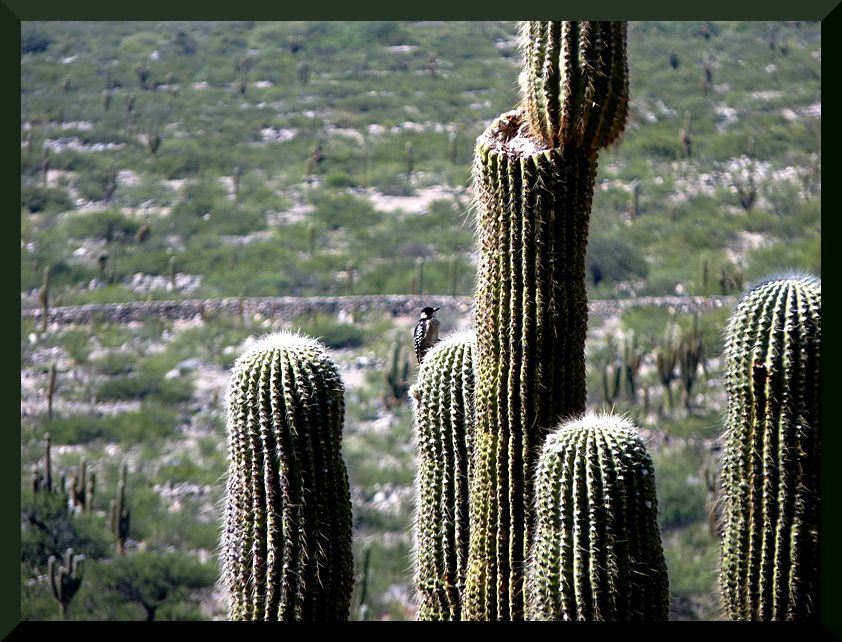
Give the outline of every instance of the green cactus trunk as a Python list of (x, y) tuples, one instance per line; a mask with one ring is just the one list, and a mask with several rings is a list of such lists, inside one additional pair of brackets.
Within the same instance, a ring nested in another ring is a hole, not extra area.
[(522, 577), (532, 492), (531, 472), (546, 434), (559, 417), (583, 413), (586, 399), (584, 345), (587, 326), (585, 259), (588, 225), (596, 165), (595, 156), (570, 148), (547, 150), (517, 134), (523, 121), (523, 115), (513, 111), (494, 122), (478, 142), (474, 181), (479, 194), (480, 261), (476, 299), (478, 357), (477, 418), (477, 473), (472, 494), (472, 559), (466, 604), (471, 619), (523, 619)]
[(626, 23), (530, 22), (521, 26), (524, 56), (524, 109), (503, 114), (478, 138), (474, 167), (480, 249), (476, 298), (478, 378), (476, 400), (477, 415), (476, 472), (472, 482), (470, 556), (464, 603), (466, 620), (521, 620), (524, 615), (524, 570), (532, 523), (533, 472), (543, 439), (560, 418), (578, 415), (585, 411), (586, 393), (584, 346), (587, 327), (585, 256), (598, 149), (614, 141), (621, 133), (627, 116), (628, 80), (625, 52)]
[(469, 483), (472, 473), (472, 456), (474, 433), (474, 379), (473, 360), (475, 341), (473, 333), (464, 332), (454, 335), (436, 345), (425, 357), (412, 392), (419, 459), (417, 478), (418, 493), (415, 520), (415, 584), (420, 599), (419, 620), (461, 620), (461, 592), (464, 586), (469, 544)]
[(536, 529), (527, 572), (527, 617), (531, 620), (573, 620), (652, 621), (667, 619), (669, 602), (667, 572), (657, 520), (657, 503), (653, 464), (641, 439), (630, 422), (617, 417), (589, 415), (563, 425), (548, 437), (541, 453), (536, 474)]
[(613, 143), (624, 130), (628, 106), (628, 75), (626, 53), (626, 22), (567, 21), (561, 22), (530, 21), (521, 23), (521, 39), (525, 70), (523, 93), (528, 122), (533, 137), (543, 140), (551, 147), (572, 146), (582, 150), (595, 150)]
[(344, 389), (337, 370), (321, 344), (309, 338), (280, 332), (262, 339), (235, 363), (229, 391), (229, 470), (222, 548), (223, 581), (230, 593), (229, 617), (234, 620), (313, 621), (345, 621), (349, 616), (353, 579), (351, 537), (352, 527), (349, 482), (340, 450), (344, 417)]
[(753, 288), (738, 304), (728, 324), (726, 351), (727, 430), (723, 468), (724, 522), (720, 581), (727, 617), (738, 620), (804, 620), (818, 617), (820, 577), (819, 553), (820, 505), (820, 396), (821, 282), (811, 276), (772, 279)]

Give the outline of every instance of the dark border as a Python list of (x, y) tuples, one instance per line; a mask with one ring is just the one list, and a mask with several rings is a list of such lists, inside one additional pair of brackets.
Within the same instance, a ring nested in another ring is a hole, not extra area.
[[(365, 4), (345, 3), (328, 6), (323, 3), (271, 3), (264, 0), (240, 0), (235, 3), (213, 0), (198, 5), (192, 2), (173, 2), (169, 0), (147, 0), (137, 3), (116, 3), (111, 0), (77, 0), (71, 3), (60, 0), (1, 0), (21, 20), (189, 20), (201, 15), (203, 20), (256, 19), (277, 19), (296, 20), (329, 18), (333, 20), (413, 20), (434, 18), (456, 20), (489, 20), (542, 19), (559, 13), (560, 6), (557, 1), (532, 2), (527, 6), (513, 3), (483, 4), (479, 10), (476, 5), (445, 0), (434, 0), (423, 3), (399, 3), (392, 0), (379, 0)], [(710, 19), (752, 20), (760, 18), (770, 20), (822, 20), (836, 5), (839, 0), (773, 0), (742, 2), (731, 0), (708, 0), (703, 3), (680, 3), (673, 0), (648, 0), (632, 3), (622, 0), (592, 0), (582, 3), (567, 3), (562, 7), (567, 19), (699, 20)]]
[[(116, 3), (111, 0), (80, 0), (70, 3), (59, 0), (0, 0), (0, 23), (3, 37), (3, 84), (9, 95), (15, 87), (20, 91), (20, 66), (10, 62), (18, 55), (13, 49), (20, 41), (20, 20), (152, 20), (202, 19), (207, 20), (244, 19), (322, 19), (327, 11), (334, 20), (356, 19), (407, 20), (422, 18), (478, 19), (476, 7), (462, 3), (434, 1), (419, 5), (381, 1), (363, 6), (347, 3), (330, 7), (325, 4), (276, 5), (260, 0), (240, 0), (236, 3), (214, 1), (202, 3), (147, 0), (141, 3)], [(580, 5), (563, 7), (570, 19), (657, 19), (684, 20), (715, 19), (822, 20), (822, 41), (826, 60), (839, 60), (839, 44), (833, 36), (841, 31), (842, 11), (836, 6), (839, 0), (771, 0), (736, 3), (731, 0), (709, 0), (704, 3), (678, 3), (673, 0), (648, 0), (631, 4), (622, 0), (591, 0)], [(839, 452), (840, 437), (835, 429), (824, 431), (823, 458), (822, 586), (823, 600), (822, 623), (830, 637), (842, 640), (842, 626), (839, 621), (839, 596), (838, 577), (831, 571), (840, 568), (839, 531), (835, 508), (839, 506), (839, 467), (831, 456)], [(20, 622), (19, 566), (20, 532), (18, 521), (12, 518), (0, 523), (0, 640)], [(19, 511), (18, 472), (20, 465), (20, 447), (10, 443), (0, 454), (0, 484), (7, 489), (6, 497)], [(558, 2), (530, 3), (528, 14), (513, 15), (513, 8), (524, 9), (521, 5), (482, 5), (482, 20), (541, 18), (559, 12)], [(16, 122), (10, 115), (4, 137), (9, 151), (19, 136), (19, 127), (13, 132), (11, 123)], [(824, 140), (837, 141), (839, 128), (830, 117), (824, 125)], [(6, 193), (19, 194), (19, 180), (11, 178), (17, 173), (11, 170), (6, 173), (7, 182), (14, 181)], [(833, 207), (838, 199), (831, 189), (825, 196), (827, 205)], [(835, 346), (831, 337), (830, 349), (824, 344), (826, 364)], [(822, 384), (825, 400), (828, 392), (825, 375)], [(9, 251), (6, 261), (13, 262), (15, 252)], [(8, 388), (20, 391), (14, 381)], [(829, 168), (833, 169), (833, 156), (829, 156)], [(811, 628), (802, 632), (808, 635), (816, 632)], [(588, 15), (576, 14), (584, 8)], [(10, 111), (10, 100), (3, 104)]]

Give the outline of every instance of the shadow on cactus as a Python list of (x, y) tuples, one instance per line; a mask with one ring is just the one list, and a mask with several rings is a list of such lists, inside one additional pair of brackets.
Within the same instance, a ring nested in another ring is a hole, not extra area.
[(229, 467), (221, 558), (222, 582), (230, 594), (229, 618), (233, 620), (314, 621), (343, 621), (348, 619), (353, 581), (350, 490), (346, 469), (340, 453), (344, 415), (344, 388), (336, 367), (321, 343), (301, 335), (278, 333), (262, 338), (234, 364), (228, 395), (228, 433)]

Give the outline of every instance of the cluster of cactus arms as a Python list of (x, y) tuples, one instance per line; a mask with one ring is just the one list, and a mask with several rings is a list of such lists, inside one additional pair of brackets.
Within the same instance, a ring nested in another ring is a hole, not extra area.
[(128, 507), (126, 497), (126, 489), (127, 465), (125, 462), (122, 467), (117, 489), (117, 494), (115, 499), (110, 501), (109, 510), (109, 525), (115, 540), (115, 547), (119, 555), (125, 553), (125, 545), (128, 538), (130, 523), (131, 513)]
[(578, 416), (585, 411), (586, 391), (584, 346), (587, 327), (585, 256), (598, 150), (620, 137), (626, 121), (628, 105), (628, 76), (626, 58), (626, 24), (621, 22), (526, 22), (521, 27), (524, 54), (523, 107), (499, 116), (477, 141), (474, 170), (480, 255), (476, 295), (477, 368), (475, 470), (471, 484), (469, 564), (463, 602), (463, 618), (485, 620), (520, 620), (525, 616), (524, 568), (533, 521), (534, 471), (541, 445), (559, 418)]
[(653, 464), (636, 430), (626, 419), (607, 416), (588, 415), (565, 424), (548, 437), (542, 449), (536, 472), (536, 524), (527, 573), (527, 617), (531, 620), (594, 620), (647, 621), (666, 620), (668, 612), (668, 579), (657, 520), (657, 503)]
[(336, 366), (318, 341), (290, 333), (279, 333), (262, 338), (234, 364), (228, 395), (228, 439), (229, 467), (222, 545), (222, 580), (230, 595), (229, 618), (234, 620), (313, 621), (339, 621), (348, 620), (353, 583), (351, 536), (352, 525), (349, 482), (340, 450), (344, 417), (344, 389)]
[(820, 577), (819, 557), (820, 499), (820, 393), (821, 283), (814, 277), (798, 275), (770, 279), (754, 287), (741, 299), (729, 320), (725, 353), (726, 360), (727, 422), (722, 477), (724, 512), (720, 583), (727, 617), (742, 620), (804, 620), (818, 617)]
[(72, 492), (71, 496), (73, 505), (81, 511), (88, 512), (93, 511), (96, 477), (95, 473), (88, 474), (86, 460), (82, 459), (77, 470), (72, 479)]
[(474, 364), (475, 338), (472, 333), (462, 332), (451, 336), (434, 346), (426, 355), (419, 370), (417, 381), (412, 390), (417, 444), (419, 455), (415, 526), (415, 584), (419, 599), (419, 620), (459, 620), (461, 615), (460, 594), (464, 586), (469, 544), (469, 484), (474, 433)]
[(59, 604), (61, 617), (66, 619), (69, 604), (81, 586), (83, 571), (83, 563), (86, 558), (82, 555), (75, 555), (72, 549), (68, 548), (65, 553), (64, 559), (60, 560), (53, 556), (48, 559), (48, 575), (53, 596)]

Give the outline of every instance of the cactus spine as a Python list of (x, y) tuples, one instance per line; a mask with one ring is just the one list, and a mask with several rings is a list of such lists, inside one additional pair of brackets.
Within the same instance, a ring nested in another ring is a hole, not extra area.
[(420, 368), (417, 382), (412, 390), (413, 406), (419, 457), (415, 527), (415, 583), (420, 599), (419, 620), (461, 620), (460, 594), (464, 586), (469, 546), (469, 511), (468, 504), (469, 482), (473, 471), (471, 461), (474, 436), (474, 373), (473, 366), (475, 339), (473, 333), (465, 332), (453, 335), (435, 346), (426, 356)]
[(821, 284), (817, 278), (798, 276), (771, 279), (750, 290), (738, 304), (728, 323), (726, 350), (727, 432), (722, 477), (724, 513), (720, 583), (728, 618), (741, 620), (800, 620), (817, 618), (820, 581), (819, 548), (820, 491), (820, 392)]
[(348, 620), (353, 580), (350, 490), (340, 446), (344, 416), (344, 389), (336, 367), (321, 344), (310, 338), (281, 332), (262, 339), (234, 364), (228, 395), (228, 436), (229, 470), (221, 555), (223, 583), (230, 592), (230, 620), (272, 620), (341, 621)]
[(587, 415), (581, 419), (564, 424), (547, 438), (542, 450), (536, 473), (536, 529), (527, 572), (527, 617), (532, 620), (598, 620), (647, 621), (667, 619), (669, 601), (667, 572), (657, 520), (657, 503), (653, 465), (644, 445), (633, 425), (625, 419), (607, 416)]
[(476, 297), (477, 317), (476, 469), (471, 488), (470, 559), (463, 606), (466, 619), (493, 620), (524, 619), (523, 573), (532, 521), (533, 471), (541, 443), (560, 417), (582, 414), (586, 404), (584, 345), (587, 325), (585, 253), (598, 150), (620, 136), (627, 116), (628, 78), (625, 52), (626, 24), (621, 22), (527, 22), (521, 27), (525, 59), (524, 108), (501, 115), (478, 139), (474, 167), (480, 250)]
[(48, 575), (53, 596), (59, 604), (61, 617), (66, 620), (69, 604), (81, 585), (83, 572), (84, 555), (75, 555), (72, 549), (68, 548), (65, 553), (63, 563), (53, 555), (48, 559)]

